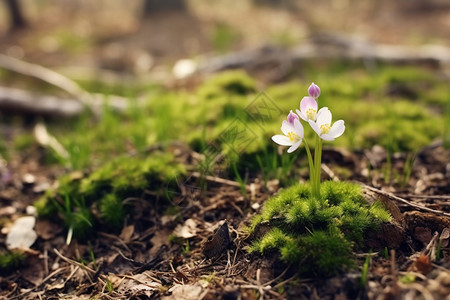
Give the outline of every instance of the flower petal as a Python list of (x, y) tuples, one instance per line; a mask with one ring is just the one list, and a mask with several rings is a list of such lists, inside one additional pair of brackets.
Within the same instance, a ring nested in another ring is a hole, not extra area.
[(317, 102), (314, 98), (310, 97), (303, 97), (300, 103), (300, 110), (304, 113), (310, 108), (312, 108), (317, 111), (318, 106)]
[(317, 117), (324, 111), (329, 110), (328, 107), (323, 107), (320, 109), (319, 110), (317, 113)]
[(272, 136), (272, 140), (276, 143), (283, 146), (292, 146), (293, 144), (288, 137), (287, 137), (283, 135), (274, 135), (276, 136)]
[(300, 140), (292, 145), (287, 151), (289, 153), (291, 153), (298, 149), (298, 148), (300, 145), (302, 141), (302, 139), (300, 139)]
[(319, 136), (321, 135), (321, 131), (317, 123), (311, 120), (308, 121), (311, 127)]
[(317, 124), (319, 127), (324, 124), (331, 124), (332, 116), (331, 111), (327, 110), (322, 110), (320, 114), (320, 115), (317, 116)]
[(332, 137), (336, 138), (340, 136), (344, 133), (345, 129), (345, 125), (343, 120), (339, 120), (334, 123), (329, 132), (329, 135), (334, 136)]
[(291, 124), (290, 125), (288, 121), (284, 120), (282, 123), (281, 130), (282, 131), (284, 135), (286, 135), (290, 132), (294, 131), (294, 127)]
[(293, 110), (290, 110), (290, 112), (287, 117), (288, 124), (289, 122), (292, 126), (293, 124), (295, 119), (299, 120), (299, 118), (296, 114), (291, 111)]
[(328, 133), (329, 134), (323, 134), (319, 137), (322, 138), (323, 140), (330, 141), (334, 141), (335, 138)]
[(295, 119), (294, 122), (294, 129), (296, 134), (302, 139), (304, 136), (304, 129), (302, 125), (299, 120)]
[(298, 116), (301, 116), (299, 117), (305, 121), (309, 121), (308, 120), (305, 114), (299, 110), (297, 109), (296, 108), (296, 112)]

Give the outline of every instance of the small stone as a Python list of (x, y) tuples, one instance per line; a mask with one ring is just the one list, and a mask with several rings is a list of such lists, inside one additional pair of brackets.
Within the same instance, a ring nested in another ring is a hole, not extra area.
[(23, 176), (22, 180), (24, 184), (34, 184), (36, 179), (35, 176), (29, 173), (28, 173)]
[(252, 209), (257, 210), (260, 208), (260, 204), (258, 203), (253, 203), (251, 206)]

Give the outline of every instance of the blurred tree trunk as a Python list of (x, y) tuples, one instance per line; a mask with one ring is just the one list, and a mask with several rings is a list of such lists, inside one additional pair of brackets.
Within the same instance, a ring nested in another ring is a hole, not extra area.
[(143, 11), (143, 15), (144, 17), (152, 14), (155, 13), (166, 11), (186, 11), (187, 9), (184, 0), (145, 0)]
[(273, 8), (291, 10), (297, 11), (298, 9), (298, 5), (297, 1), (293, 0), (253, 0), (252, 2), (257, 6), (267, 6)]
[(19, 29), (26, 27), (27, 24), (23, 15), (23, 14), (19, 0), (5, 0), (6, 2), (7, 8), (8, 8), (11, 20), (10, 25), (10, 29), (11, 31)]

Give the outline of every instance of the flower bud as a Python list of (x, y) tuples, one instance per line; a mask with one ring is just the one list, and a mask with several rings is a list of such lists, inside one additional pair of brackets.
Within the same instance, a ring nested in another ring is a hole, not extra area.
[(292, 125), (293, 127), (294, 121), (295, 119), (299, 120), (299, 118), (296, 114), (292, 112), (292, 109), (287, 117), (287, 119), (288, 123)]
[(313, 83), (309, 86), (308, 91), (309, 96), (310, 96), (316, 99), (317, 98), (320, 96), (320, 88), (315, 84)]

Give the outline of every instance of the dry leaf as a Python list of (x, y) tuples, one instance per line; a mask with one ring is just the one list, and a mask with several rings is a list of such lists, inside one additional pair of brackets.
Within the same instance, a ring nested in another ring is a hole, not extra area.
[(37, 233), (33, 230), (37, 219), (33, 216), (25, 216), (17, 219), (7, 235), (6, 242), (8, 249), (17, 249), (15, 248), (23, 249), (27, 249), (31, 247), (37, 238)]
[(135, 228), (134, 225), (130, 225), (123, 228), (121, 234), (120, 233), (120, 238), (126, 243), (130, 242), (131, 238), (134, 233)]
[(419, 272), (425, 275), (429, 273), (432, 269), (433, 268), (429, 257), (423, 253), (414, 261), (413, 268), (414, 269)]
[(208, 291), (204, 289), (201, 284), (197, 283), (193, 285), (176, 285), (169, 289), (169, 292), (173, 292), (171, 296), (164, 297), (161, 299), (166, 300), (200, 300), (204, 298)]
[(230, 239), (228, 225), (226, 220), (211, 237), (202, 245), (202, 252), (206, 258), (213, 258), (223, 253), (228, 247), (231, 242)]
[(161, 287), (160, 283), (154, 281), (144, 273), (137, 274), (131, 277), (124, 278), (120, 283), (118, 287), (118, 291), (125, 294), (129, 298), (138, 298), (144, 296), (150, 298), (155, 292), (157, 290)]
[(449, 244), (450, 235), (450, 231), (449, 228), (444, 228), (439, 238), (440, 242), (441, 242), (441, 246), (442, 248), (446, 248)]

